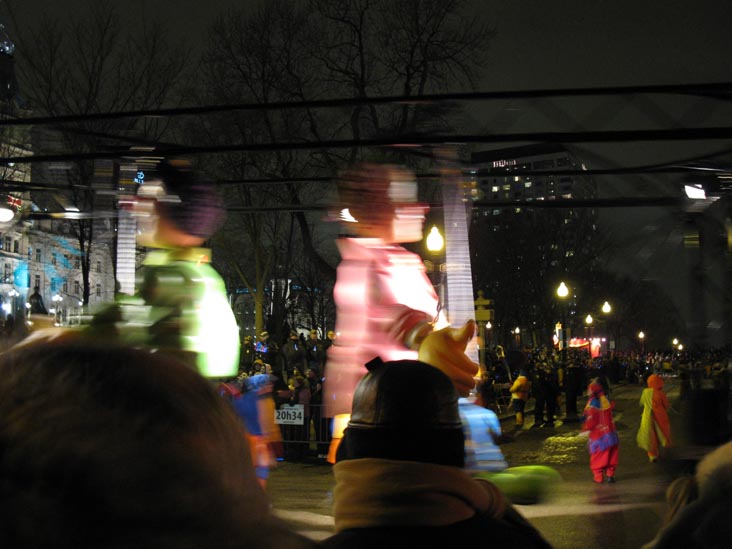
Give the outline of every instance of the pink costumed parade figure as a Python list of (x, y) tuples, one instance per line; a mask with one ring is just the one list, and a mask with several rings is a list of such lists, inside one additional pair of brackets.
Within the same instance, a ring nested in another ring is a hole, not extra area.
[(475, 323), (470, 321), (461, 328), (433, 329), (438, 316), (438, 298), (426, 274), (421, 258), (399, 244), (421, 240), (427, 206), (417, 201), (417, 186), (414, 174), (403, 168), (391, 165), (362, 164), (340, 174), (338, 183), (340, 219), (351, 235), (339, 238), (337, 244), (341, 256), (334, 293), (337, 308), (336, 323), (337, 338), (328, 351), (324, 388), (325, 416), (335, 419), (334, 438), (339, 438), (339, 425), (347, 422), (356, 385), (367, 372), (365, 364), (377, 356), (386, 362), (407, 359), (418, 359), (439, 368), (451, 378), (462, 396), (466, 396), (473, 387), (478, 366), (463, 352), (475, 329)]

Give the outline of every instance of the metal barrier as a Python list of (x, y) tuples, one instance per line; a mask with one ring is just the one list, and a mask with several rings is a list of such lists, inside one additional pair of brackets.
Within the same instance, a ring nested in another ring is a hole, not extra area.
[(324, 406), (322, 404), (298, 405), (291, 406), (283, 403), (275, 409), (275, 423), (280, 427), (284, 448), (284, 459), (296, 461), (310, 457), (324, 458), (327, 454), (331, 439), (331, 418), (323, 417)]
[(510, 391), (511, 383), (505, 383), (503, 384), (493, 383), (495, 406), (494, 411), (500, 416), (508, 412), (511, 404), (511, 395)]

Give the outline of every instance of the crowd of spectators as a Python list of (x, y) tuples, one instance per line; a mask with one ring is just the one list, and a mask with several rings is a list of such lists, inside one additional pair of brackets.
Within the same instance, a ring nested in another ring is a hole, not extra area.
[(327, 349), (332, 345), (335, 338), (334, 332), (328, 331), (325, 338), (321, 340), (318, 329), (310, 329), (306, 338), (303, 332), (290, 331), (287, 339), (281, 343), (274, 341), (268, 332), (261, 332), (255, 343), (251, 336), (245, 336), (242, 346), (239, 374), (235, 383), (239, 389), (246, 389), (245, 379), (262, 374), (268, 374), (272, 381), (272, 393), (275, 409), (286, 407), (302, 407), (302, 423), (280, 425), (284, 444), (282, 458), (289, 460), (301, 460), (313, 456), (319, 459), (325, 459), (330, 438), (330, 420), (323, 415), (323, 380)]
[[(499, 344), (486, 352), (486, 365), (479, 382), (478, 389), (482, 403), (497, 412), (504, 412), (511, 398), (510, 388), (521, 374), (525, 375), (529, 384), (529, 398), (534, 401), (535, 427), (550, 426), (558, 419), (575, 420), (577, 415), (576, 399), (583, 396), (584, 390), (592, 379), (598, 379), (606, 395), (611, 396), (612, 387), (618, 384), (634, 384), (645, 387), (650, 375), (679, 378), (681, 401), (716, 403), (721, 407), (729, 402), (732, 374), (732, 349), (724, 348), (701, 351), (659, 352), (611, 351), (598, 357), (591, 357), (587, 350), (570, 348), (564, 357), (558, 349), (540, 348), (505, 352)], [(708, 413), (721, 418), (725, 416), (724, 411), (716, 409)]]

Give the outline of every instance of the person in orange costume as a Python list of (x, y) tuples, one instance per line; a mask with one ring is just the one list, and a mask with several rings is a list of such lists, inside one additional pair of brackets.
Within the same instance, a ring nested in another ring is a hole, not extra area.
[[(467, 396), (474, 386), (479, 367), (463, 352), (475, 331), (475, 321), (468, 321), (463, 327), (435, 329), (438, 318), (438, 299), (420, 257), (404, 248), (401, 243), (421, 241), (427, 206), (418, 202), (416, 178), (411, 171), (400, 166), (364, 163), (342, 172), (338, 179), (339, 216), (346, 234), (338, 239), (337, 244), (341, 256), (334, 293), (337, 308), (336, 331), (339, 335), (328, 351), (323, 392), (326, 418), (334, 418), (333, 437), (337, 440), (350, 415), (353, 396), (357, 384), (366, 373), (365, 364), (377, 356), (385, 361), (418, 360), (438, 368), (451, 378), (461, 396)], [(330, 446), (329, 459), (333, 463), (337, 443)]]
[(643, 390), (640, 401), (643, 411), (640, 427), (636, 438), (638, 446), (646, 451), (650, 461), (655, 462), (659, 456), (660, 447), (667, 447), (671, 445), (671, 430), (668, 416), (669, 402), (663, 389), (664, 381), (660, 376), (652, 373), (647, 380), (647, 388)]

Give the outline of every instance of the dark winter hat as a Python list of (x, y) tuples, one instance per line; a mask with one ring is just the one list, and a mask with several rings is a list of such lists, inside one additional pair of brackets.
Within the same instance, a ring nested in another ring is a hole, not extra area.
[(368, 373), (358, 384), (354, 396), (351, 417), (338, 450), (337, 460), (368, 458), (377, 458), (425, 462), (462, 467), (464, 463), (464, 436), (458, 408), (458, 395), (451, 380), (439, 370), (425, 363), (411, 360), (384, 362), (377, 358), (367, 364)]
[(209, 238), (223, 223), (225, 216), (223, 202), (217, 191), (214, 182), (205, 179), (193, 169), (190, 163), (184, 160), (164, 160), (157, 166), (155, 175), (138, 190), (139, 195), (156, 199), (159, 214), (169, 221), (178, 229), (190, 235), (202, 238)]

